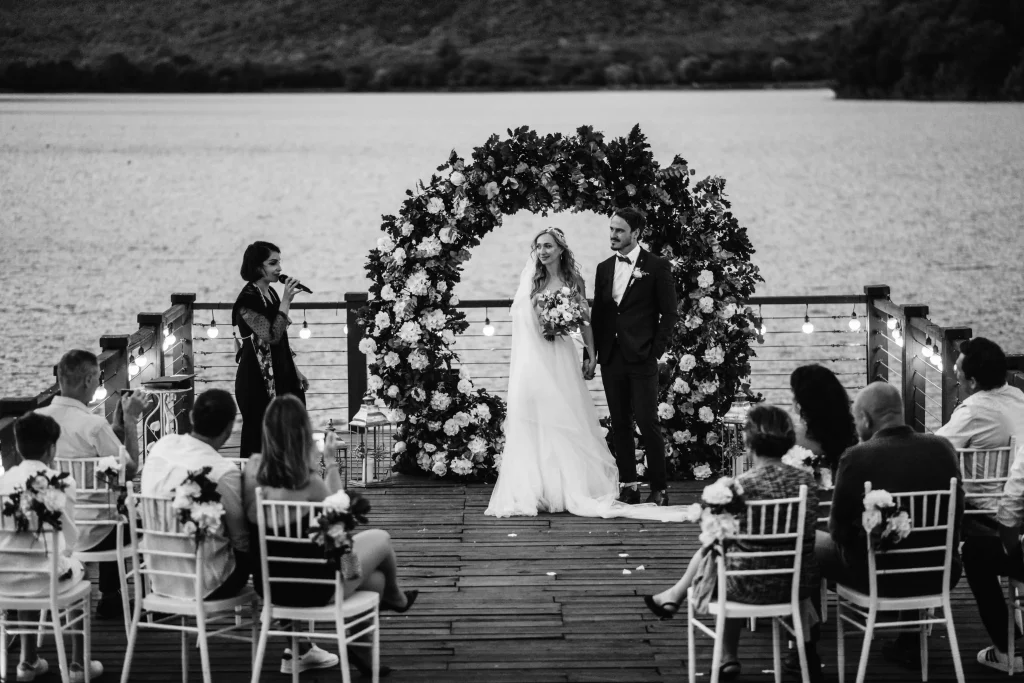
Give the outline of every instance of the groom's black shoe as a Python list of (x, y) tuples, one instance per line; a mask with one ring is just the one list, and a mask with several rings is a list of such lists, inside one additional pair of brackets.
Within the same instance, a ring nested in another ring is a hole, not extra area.
[(621, 488), (619, 497), (617, 498), (618, 502), (631, 505), (638, 504), (640, 501), (640, 492), (635, 488), (628, 486)]
[(653, 503), (659, 506), (668, 506), (669, 504), (666, 490), (660, 490), (656, 491), (652, 491), (649, 497), (647, 498), (646, 503)]

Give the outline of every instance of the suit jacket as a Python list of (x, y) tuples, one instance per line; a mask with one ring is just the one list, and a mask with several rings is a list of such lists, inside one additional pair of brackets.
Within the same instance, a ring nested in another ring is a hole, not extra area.
[[(855, 586), (865, 591), (867, 586), (866, 561), (866, 543), (861, 524), (865, 481), (871, 481), (873, 490), (883, 489), (891, 493), (947, 489), (951, 478), (962, 479), (955, 450), (949, 441), (942, 437), (914, 432), (908, 425), (879, 430), (869, 440), (847, 450), (839, 463), (829, 523), (829, 533), (842, 550), (845, 565), (855, 571)], [(893, 596), (906, 596), (941, 590), (941, 574), (882, 576), (879, 581), (879, 594)], [(964, 505), (962, 485), (958, 484), (956, 500), (953, 581), (959, 578), (961, 569), (958, 548), (959, 533)], [(895, 547), (899, 549), (943, 544), (944, 538), (926, 537), (937, 532), (918, 532)], [(903, 555), (901, 566), (917, 566), (941, 563), (941, 559), (920, 554)]]
[(615, 255), (598, 265), (595, 279), (594, 302), (591, 314), (598, 363), (607, 364), (617, 343), (626, 362), (639, 363), (658, 358), (665, 352), (677, 319), (677, 299), (670, 261), (640, 249), (633, 273), (619, 304), (615, 303), (612, 294), (615, 265)]

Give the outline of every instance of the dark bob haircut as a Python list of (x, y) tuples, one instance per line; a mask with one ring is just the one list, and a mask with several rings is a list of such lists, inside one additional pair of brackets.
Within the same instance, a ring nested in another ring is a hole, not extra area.
[(265, 241), (256, 241), (246, 247), (244, 254), (240, 271), (241, 278), (247, 282), (254, 282), (263, 277), (262, 265), (273, 252), (280, 253), (280, 248), (272, 243)]
[(1006, 356), (1002, 349), (995, 343), (985, 337), (977, 337), (962, 342), (959, 350), (964, 357), (961, 368), (966, 378), (975, 380), (981, 390), (991, 390), (1001, 387), (1005, 384), (1008, 367)]
[(643, 213), (632, 207), (626, 207), (615, 211), (612, 217), (618, 217), (625, 221), (630, 227), (633, 232), (640, 233), (646, 228), (646, 219)]
[(792, 420), (787, 412), (781, 408), (770, 405), (758, 405), (751, 409), (748, 414), (745, 428), (747, 445), (753, 453), (766, 458), (780, 458), (790, 450), (796, 442), (796, 436)]
[(233, 424), (237, 413), (235, 402), (230, 393), (221, 389), (208, 389), (196, 397), (191, 413), (193, 431), (203, 437), (214, 438), (223, 433), (228, 426)]
[(17, 419), (14, 425), (15, 442), (18, 451), (25, 460), (39, 460), (43, 458), (51, 447), (58, 442), (61, 432), (59, 424), (51, 417), (35, 412), (29, 412)]

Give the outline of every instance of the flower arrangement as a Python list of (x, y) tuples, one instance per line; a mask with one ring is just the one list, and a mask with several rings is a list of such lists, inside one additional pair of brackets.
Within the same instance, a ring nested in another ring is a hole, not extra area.
[(195, 542), (199, 545), (208, 535), (220, 531), (225, 510), (220, 501), (221, 497), (216, 488), (216, 484), (208, 478), (212, 468), (208, 466), (196, 471), (190, 471), (183, 482), (172, 490), (173, 496), (172, 506), (186, 532), (194, 536)]
[(538, 294), (536, 301), (536, 306), (544, 338), (549, 341), (553, 341), (557, 337), (566, 335), (579, 328), (585, 319), (584, 310), (568, 286), (554, 291), (545, 291)]
[(912, 520), (906, 511), (902, 511), (890, 493), (883, 489), (872, 490), (869, 482), (865, 482), (864, 511), (862, 515), (862, 526), (870, 541), (873, 548), (882, 551), (891, 549), (903, 540), (912, 532)]
[(805, 447), (794, 445), (781, 459), (783, 464), (808, 472), (817, 477), (822, 488), (831, 489), (832, 483), (831, 470), (826, 466), (826, 460), (824, 456), (815, 454)]
[[(750, 374), (751, 341), (755, 338), (752, 310), (738, 305), (750, 297), (760, 277), (751, 260), (753, 250), (746, 233), (729, 210), (723, 178), (711, 177), (691, 184), (692, 171), (682, 157), (674, 156), (668, 172), (660, 167), (638, 125), (626, 137), (607, 141), (602, 133), (585, 126), (572, 135), (554, 134), (543, 136), (525, 126), (508, 132), (508, 137), (492, 136), (467, 159), (453, 152), (428, 181), (410, 189), (398, 215), (383, 216), (381, 236), (365, 262), (370, 283), (369, 300), (359, 314), (364, 336), (359, 345), (369, 364), (368, 387), (389, 410), (398, 428), (394, 454), (395, 470), (469, 479), (487, 479), (497, 474), (503, 449), (504, 401), (476, 386), (460, 369), (452, 344), (469, 325), (454, 292), (473, 248), (507, 216), (523, 210), (535, 213), (590, 211), (602, 216), (629, 205), (646, 213), (647, 227), (640, 239), (648, 250), (671, 261), (679, 302), (679, 324), (673, 332), (663, 364), (661, 425), (671, 446), (667, 451), (669, 474), (691, 476), (692, 466), (719, 462), (721, 417), (727, 412), (743, 378)], [(670, 438), (676, 433), (688, 435), (683, 442)]]
[(27, 477), (24, 483), (16, 486), (4, 502), (2, 515), (13, 519), (16, 531), (21, 532), (29, 531), (34, 527), (37, 535), (43, 532), (45, 527), (57, 531), (62, 529), (62, 517), (66, 504), (66, 495), (69, 473), (60, 473), (47, 468), (38, 471)]
[(108, 506), (110, 491), (118, 491), (118, 497), (116, 502), (118, 514), (127, 516), (127, 488), (122, 482), (121, 478), (125, 465), (118, 457), (108, 456), (100, 459), (96, 465), (96, 477), (107, 485), (108, 491)]
[(350, 560), (358, 559), (352, 556), (352, 530), (359, 524), (366, 524), (368, 520), (366, 515), (370, 510), (370, 503), (364, 498), (355, 494), (351, 495), (342, 490), (327, 497), (323, 502), (323, 511), (317, 518), (318, 528), (309, 534), (310, 539), (324, 549), (324, 555), (336, 568), (344, 570), (345, 578), (352, 579), (359, 577), (358, 562), (346, 562), (346, 556)]
[(722, 477), (705, 487), (702, 494), (702, 502), (693, 504), (684, 511), (684, 521), (700, 522), (701, 532), (699, 539), (702, 545), (714, 549), (719, 547), (725, 536), (737, 533), (739, 529), (739, 523), (736, 516), (742, 514), (747, 509), (742, 486), (734, 477)]

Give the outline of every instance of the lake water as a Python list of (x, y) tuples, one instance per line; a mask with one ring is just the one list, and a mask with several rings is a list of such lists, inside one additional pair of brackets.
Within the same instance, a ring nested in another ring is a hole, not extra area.
[[(1024, 271), (1020, 261), (1024, 215), (1024, 105), (835, 101), (830, 91), (746, 91), (463, 94), (315, 94), (192, 96), (0, 96), (0, 237), (4, 291), (0, 304), (0, 396), (33, 394), (52, 382), (51, 366), (68, 347), (98, 348), (98, 336), (136, 330), (136, 312), (165, 310), (171, 291), (196, 292), (201, 300), (233, 300), (242, 283), (237, 276), (242, 249), (254, 239), (270, 239), (283, 247), (286, 272), (300, 277), (316, 291), (313, 300), (332, 300), (365, 287), (364, 256), (379, 235), (380, 215), (398, 212), (405, 190), (443, 163), (453, 147), (466, 157), (491, 134), (526, 124), (546, 134), (590, 124), (610, 137), (624, 135), (639, 121), (662, 164), (680, 152), (700, 176), (724, 175), (736, 216), (748, 228), (765, 281), (758, 294), (850, 293), (872, 283), (890, 284), (897, 303), (927, 303), (937, 323), (968, 325), (1014, 352), (1024, 352), (1018, 321), (1024, 300)], [(587, 276), (607, 253), (606, 220), (592, 214), (548, 216), (517, 215), (485, 240), (468, 263), (460, 290), (463, 298), (512, 295), (533, 231), (553, 222), (565, 228)]]

